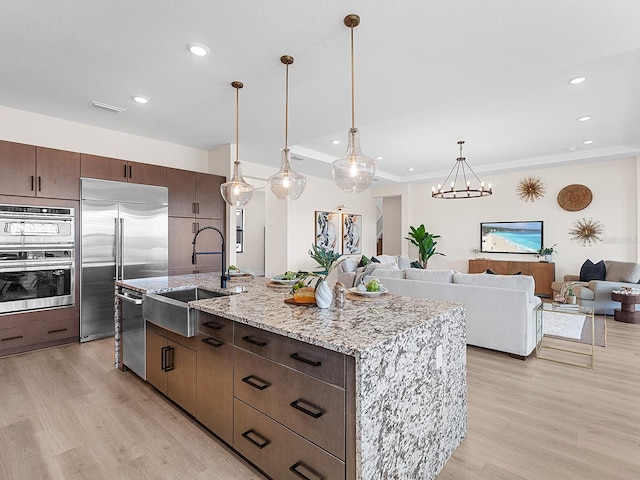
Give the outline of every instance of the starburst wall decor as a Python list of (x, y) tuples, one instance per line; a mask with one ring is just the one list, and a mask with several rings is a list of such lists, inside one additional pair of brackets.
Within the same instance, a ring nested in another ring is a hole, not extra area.
[(532, 202), (544, 196), (546, 192), (546, 186), (539, 177), (530, 176), (521, 180), (516, 187), (516, 192), (521, 200), (526, 202), (530, 201)]
[(572, 240), (584, 246), (590, 246), (598, 242), (602, 241), (602, 235), (604, 232), (604, 226), (597, 220), (583, 218), (573, 222), (572, 227), (568, 230)]

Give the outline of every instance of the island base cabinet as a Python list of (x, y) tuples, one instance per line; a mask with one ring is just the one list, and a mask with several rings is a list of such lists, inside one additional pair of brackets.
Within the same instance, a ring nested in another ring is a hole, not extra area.
[(197, 359), (197, 394), (196, 417), (199, 421), (228, 444), (233, 444), (233, 346), (203, 332), (198, 332)]
[[(187, 346), (178, 343), (180, 336), (149, 323), (147, 323), (146, 344), (146, 357), (147, 381), (173, 401), (188, 412), (195, 415), (196, 409), (196, 352), (191, 345)], [(193, 343), (192, 339), (184, 338), (185, 343)]]
[(237, 399), (234, 399), (234, 448), (273, 479), (284, 480), (298, 480), (302, 479), (317, 480), (345, 480), (345, 464), (337, 458), (316, 446), (302, 437)]

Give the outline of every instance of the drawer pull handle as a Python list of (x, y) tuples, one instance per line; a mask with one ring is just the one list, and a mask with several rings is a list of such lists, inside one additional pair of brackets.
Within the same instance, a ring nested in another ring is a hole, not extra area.
[(215, 330), (221, 330), (222, 328), (222, 326), (218, 324), (211, 322), (204, 322), (203, 321), (202, 326)]
[(161, 369), (166, 372), (168, 372), (174, 369), (173, 361), (174, 359), (173, 354), (174, 348), (172, 347), (166, 346), (161, 349), (162, 360), (161, 358)]
[(290, 358), (297, 360), (315, 367), (318, 367), (322, 365), (322, 361), (317, 361), (311, 360), (301, 356), (300, 356), (297, 352), (290, 355)]
[(213, 347), (220, 347), (224, 345), (224, 343), (215, 339), (211, 337), (207, 337), (207, 338), (202, 339), (202, 343), (203, 342)]
[(316, 419), (320, 417), (324, 414), (323, 410), (301, 399), (299, 399), (290, 403), (290, 406)]
[(67, 328), (63, 328), (59, 329), (48, 331), (48, 334), (64, 332), (65, 331), (67, 331)]
[(255, 388), (259, 390), (263, 390), (269, 387), (271, 384), (253, 375), (251, 375), (243, 378), (242, 377), (242, 381)]
[(14, 340), (18, 339), (23, 338), (23, 335), (18, 335), (20, 336), (8, 337), (0, 339), (0, 341), (7, 341)]
[(325, 478), (307, 466), (301, 461), (297, 462), (288, 469), (299, 477), (305, 480), (322, 480)]
[(258, 346), (263, 347), (267, 345), (267, 342), (265, 341), (257, 340), (248, 335), (243, 337), (242, 336), (242, 340), (253, 344)]
[[(256, 432), (252, 429), (251, 429), (241, 434), (241, 435), (258, 448), (261, 449), (265, 447), (271, 443), (270, 441), (261, 436)], [(250, 436), (252, 435), (258, 440), (255, 440)]]

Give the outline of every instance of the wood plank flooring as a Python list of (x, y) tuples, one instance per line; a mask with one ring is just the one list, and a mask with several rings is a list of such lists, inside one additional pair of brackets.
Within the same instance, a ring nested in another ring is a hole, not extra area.
[[(264, 478), (228, 448), (132, 374), (113, 369), (112, 338), (65, 346), (0, 359), (0, 479), (137, 479), (259, 480)], [(468, 435), (440, 474), (437, 480), (630, 480), (640, 478), (640, 325), (624, 324), (608, 319), (608, 347), (597, 347), (595, 371), (534, 358), (522, 361), (500, 353), (468, 347)]]

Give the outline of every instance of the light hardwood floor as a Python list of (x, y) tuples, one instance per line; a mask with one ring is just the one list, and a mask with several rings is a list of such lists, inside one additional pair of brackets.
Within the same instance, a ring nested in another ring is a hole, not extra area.
[[(218, 480), (263, 479), (260, 475), (226, 447), (130, 372), (124, 373), (113, 369), (112, 338), (87, 343), (65, 346), (0, 359), (0, 479), (214, 479)], [(440, 474), (437, 480), (631, 480), (640, 478), (640, 325), (621, 324), (608, 318), (608, 347), (597, 347), (595, 371), (533, 358), (523, 361), (499, 353), (468, 347), (468, 435)]]

